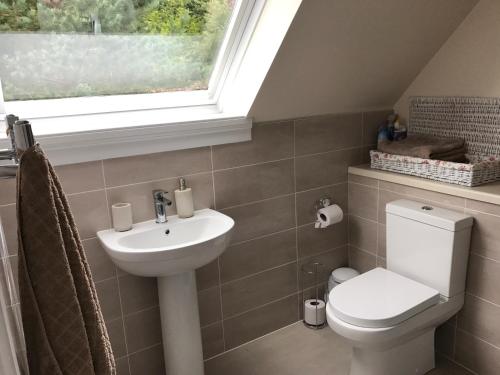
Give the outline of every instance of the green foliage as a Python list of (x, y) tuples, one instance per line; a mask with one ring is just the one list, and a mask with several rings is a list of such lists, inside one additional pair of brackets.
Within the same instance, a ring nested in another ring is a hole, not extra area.
[(35, 31), (39, 29), (38, 21), (37, 17), (36, 0), (0, 0), (0, 32), (11, 31)]
[(156, 4), (150, 5), (151, 10), (143, 15), (139, 22), (139, 31), (148, 33), (165, 34), (186, 34), (191, 35), (196, 34), (200, 34), (205, 24), (205, 16), (207, 12), (207, 0), (161, 0)]

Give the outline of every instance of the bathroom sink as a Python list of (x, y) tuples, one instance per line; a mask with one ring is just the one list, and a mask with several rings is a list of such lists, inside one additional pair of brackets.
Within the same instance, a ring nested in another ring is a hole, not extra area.
[(131, 230), (123, 232), (118, 232), (112, 229), (98, 232), (97, 235), (108, 254), (118, 267), (132, 274), (140, 276), (151, 276), (155, 277), (166, 276), (181, 273), (198, 268), (210, 262), (219, 256), (227, 246), (234, 222), (230, 217), (210, 209), (196, 210), (194, 216), (183, 220), (177, 216), (169, 216), (167, 222), (159, 224), (153, 220), (135, 224)]
[(196, 210), (193, 217), (184, 219), (174, 216), (168, 216), (166, 223), (158, 223), (154, 220), (135, 224), (131, 230), (117, 233), (114, 229), (97, 232), (97, 235), (109, 256), (118, 267), (132, 274), (149, 277), (157, 277), (163, 343), (166, 371), (168, 375), (204, 375), (203, 356), (195, 269), (209, 263), (220, 255), (228, 245), (234, 222), (230, 217), (211, 209)]

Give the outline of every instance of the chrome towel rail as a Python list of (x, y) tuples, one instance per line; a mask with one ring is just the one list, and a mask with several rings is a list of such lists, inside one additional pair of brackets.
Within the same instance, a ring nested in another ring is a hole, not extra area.
[(32, 132), (31, 125), (27, 120), (19, 120), (18, 116), (10, 115), (6, 115), (7, 133), (10, 139), (12, 147), (8, 149), (0, 149), (0, 160), (12, 160), (15, 164), (7, 165), (0, 165), (0, 178), (12, 178), (16, 176), (17, 169), (20, 155), (26, 150), (35, 144), (35, 140)]

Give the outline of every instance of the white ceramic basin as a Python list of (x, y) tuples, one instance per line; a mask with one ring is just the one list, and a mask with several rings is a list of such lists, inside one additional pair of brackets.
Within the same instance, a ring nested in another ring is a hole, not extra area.
[(112, 229), (98, 232), (97, 235), (108, 254), (117, 266), (126, 271), (136, 275), (157, 277), (173, 275), (196, 269), (210, 262), (219, 256), (227, 247), (234, 222), (230, 217), (210, 209), (197, 210), (192, 218), (182, 219), (176, 215), (168, 217), (167, 223), (158, 224), (153, 220), (135, 224), (131, 230), (123, 232), (117, 232)]
[(201, 334), (199, 317), (195, 269), (207, 264), (218, 257), (227, 247), (234, 222), (230, 217), (210, 209), (197, 210), (192, 218), (182, 219), (177, 216), (169, 216), (167, 223), (159, 224), (153, 220), (137, 224), (129, 231), (117, 232), (113, 229), (98, 232), (97, 235), (106, 251), (117, 266), (130, 273), (141, 276), (157, 277), (162, 329), (163, 345), (167, 375), (204, 375), (204, 367)]

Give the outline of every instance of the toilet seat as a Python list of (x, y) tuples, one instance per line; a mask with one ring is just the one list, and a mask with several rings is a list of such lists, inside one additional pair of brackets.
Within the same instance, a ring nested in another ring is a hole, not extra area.
[(438, 291), (434, 289), (393, 272), (382, 268), (376, 268), (339, 285), (330, 292), (329, 303), (331, 310), (336, 317), (345, 322), (359, 327), (380, 328), (394, 326), (438, 303), (440, 296)]

